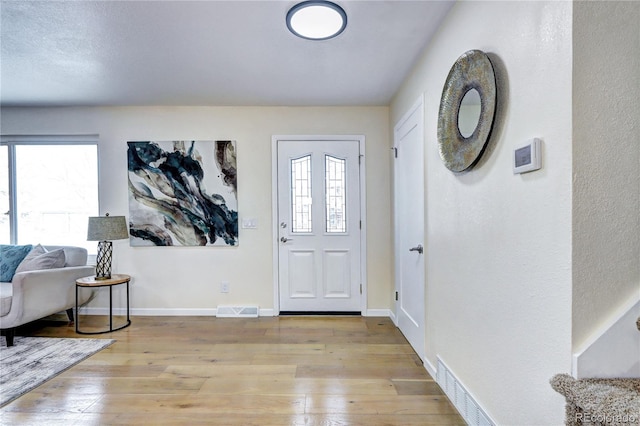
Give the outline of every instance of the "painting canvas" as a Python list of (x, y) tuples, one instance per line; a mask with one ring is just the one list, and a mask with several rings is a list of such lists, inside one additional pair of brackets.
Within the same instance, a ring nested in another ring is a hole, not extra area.
[(138, 246), (236, 246), (238, 242), (237, 184), (236, 173), (236, 141), (128, 141), (128, 168), (130, 245)]

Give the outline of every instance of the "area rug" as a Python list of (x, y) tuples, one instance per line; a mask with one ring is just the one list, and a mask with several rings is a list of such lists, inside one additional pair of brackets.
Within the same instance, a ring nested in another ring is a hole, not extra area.
[(90, 356), (112, 344), (116, 340), (108, 339), (21, 337), (15, 337), (13, 347), (7, 347), (3, 337), (0, 349), (0, 408), (75, 365)]

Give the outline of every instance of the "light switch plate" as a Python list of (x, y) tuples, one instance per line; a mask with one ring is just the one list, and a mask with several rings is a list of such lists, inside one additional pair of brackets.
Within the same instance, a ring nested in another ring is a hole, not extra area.
[(258, 219), (256, 218), (243, 218), (242, 221), (242, 228), (245, 229), (256, 229), (258, 225)]

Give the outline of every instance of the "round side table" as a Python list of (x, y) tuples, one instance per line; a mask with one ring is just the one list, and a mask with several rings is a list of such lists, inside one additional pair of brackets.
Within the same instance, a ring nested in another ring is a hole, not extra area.
[[(76, 280), (76, 319), (75, 323), (76, 327), (76, 333), (81, 334), (103, 334), (123, 329), (131, 325), (129, 301), (129, 284), (131, 277), (125, 274), (113, 274), (110, 279), (95, 280), (95, 276), (84, 277)], [(109, 330), (94, 332), (86, 332), (79, 329), (78, 293), (80, 287), (86, 287), (90, 288), (101, 287), (109, 287)], [(123, 326), (113, 329), (113, 286), (119, 285), (124, 283), (126, 286), (126, 308), (127, 320)]]

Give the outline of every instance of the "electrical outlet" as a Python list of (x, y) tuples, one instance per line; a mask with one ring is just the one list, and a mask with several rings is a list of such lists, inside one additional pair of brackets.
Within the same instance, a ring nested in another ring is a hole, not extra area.
[(229, 291), (230, 283), (225, 281), (224, 281), (220, 283), (220, 292), (223, 293), (229, 293)]

